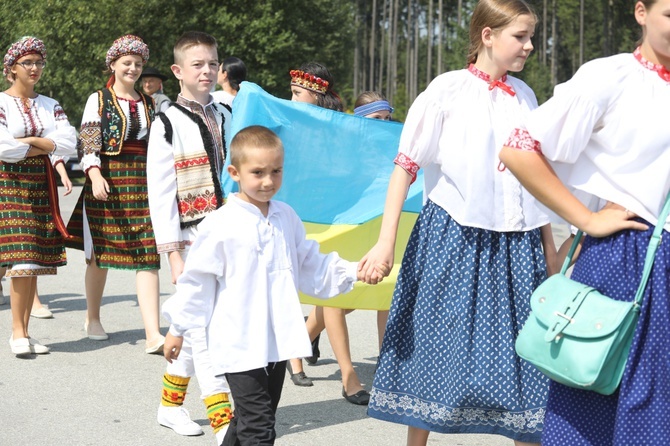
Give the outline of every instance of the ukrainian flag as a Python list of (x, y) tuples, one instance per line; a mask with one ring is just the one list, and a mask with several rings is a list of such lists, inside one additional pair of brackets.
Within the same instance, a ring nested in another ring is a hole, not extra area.
[[(375, 243), (378, 237), (389, 178), (394, 167), (402, 125), (398, 123), (369, 119), (324, 109), (310, 104), (293, 102), (272, 96), (253, 83), (243, 82), (233, 105), (232, 136), (249, 125), (262, 125), (271, 129), (281, 138), (285, 148), (285, 160), (283, 186), (274, 198), (292, 205), (304, 223), (308, 236), (320, 243), (322, 252), (336, 251), (344, 258), (358, 262)], [(384, 310), (389, 308), (399, 266), (412, 228), (422, 204), (423, 180), (421, 171), (416, 181), (410, 188), (400, 223), (395, 255), (395, 264), (390, 276), (376, 287), (357, 282), (352, 292), (326, 301), (302, 295), (301, 303), (346, 308)], [(237, 189), (235, 184), (225, 172), (222, 179), (225, 195)]]

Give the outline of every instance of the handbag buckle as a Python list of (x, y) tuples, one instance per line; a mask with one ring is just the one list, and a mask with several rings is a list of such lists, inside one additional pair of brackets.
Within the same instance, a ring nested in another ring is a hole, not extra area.
[(573, 317), (576, 313), (579, 307), (588, 293), (589, 292), (580, 291), (573, 297), (562, 312), (558, 311), (554, 311), (555, 318), (553, 318), (544, 338), (546, 342), (556, 342), (560, 340), (561, 336), (560, 336), (564, 329), (570, 324), (574, 323)]

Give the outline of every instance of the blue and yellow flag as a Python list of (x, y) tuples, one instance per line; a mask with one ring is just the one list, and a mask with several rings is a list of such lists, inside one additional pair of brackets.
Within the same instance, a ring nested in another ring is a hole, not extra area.
[[(291, 205), (303, 221), (309, 237), (319, 241), (323, 252), (337, 251), (343, 258), (358, 261), (374, 244), (378, 237), (389, 178), (394, 167), (393, 161), (397, 153), (402, 124), (364, 118), (322, 108), (309, 104), (288, 101), (271, 96), (255, 84), (244, 82), (233, 104), (232, 134), (250, 125), (261, 125), (272, 129), (281, 139), (285, 148), (284, 178), (282, 187), (275, 198)], [(301, 302), (345, 308), (388, 309), (399, 265), (412, 227), (422, 204), (423, 179), (421, 175), (410, 189), (401, 219), (395, 257), (396, 264), (390, 276), (378, 285), (372, 287), (358, 282), (353, 291), (333, 299), (323, 300), (301, 295)], [(226, 194), (237, 189), (235, 184), (225, 172), (222, 181)]]

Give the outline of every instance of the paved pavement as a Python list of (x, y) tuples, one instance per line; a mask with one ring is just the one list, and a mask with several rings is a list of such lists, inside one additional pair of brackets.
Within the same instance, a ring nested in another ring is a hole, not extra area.
[[(205, 408), (200, 400), (197, 383), (193, 379), (185, 405), (193, 419), (203, 427), (205, 435), (198, 437), (182, 437), (156, 423), (156, 410), (160, 400), (161, 380), (166, 365), (162, 356), (144, 354), (144, 333), (135, 295), (134, 273), (110, 270), (102, 310), (103, 323), (110, 336), (110, 341), (98, 342), (87, 339), (83, 327), (85, 315), (84, 277), (85, 263), (81, 252), (68, 249), (68, 265), (60, 269), (58, 275), (38, 279), (38, 290), (55, 316), (52, 320), (31, 319), (30, 334), (51, 347), (52, 354), (24, 359), (14, 358), (5, 340), (0, 344), (0, 446), (96, 445), (101, 446), (169, 445), (182, 446), (215, 445), (215, 440), (207, 422)], [(347, 403), (341, 396), (341, 377), (325, 332), (321, 342), (322, 357), (315, 366), (306, 367), (306, 373), (316, 381), (313, 388), (298, 388), (287, 378), (277, 417), (277, 445), (355, 445), (380, 446), (405, 444), (405, 427), (367, 418), (364, 408)], [(359, 376), (367, 389), (371, 385), (377, 353), (376, 314), (371, 311), (355, 311), (348, 316), (352, 356)], [(429, 438), (429, 445), (497, 446), (512, 445), (512, 441), (501, 437), (486, 435), (433, 435)], [(8, 304), (0, 307), (0, 334), (9, 337), (11, 318)], [(80, 190), (76, 187), (72, 195), (61, 199), (61, 206), (66, 222)], [(165, 266), (161, 271), (162, 302), (174, 291)], [(3, 288), (8, 292), (8, 282), (3, 280)], [(304, 305), (306, 315), (310, 308)]]

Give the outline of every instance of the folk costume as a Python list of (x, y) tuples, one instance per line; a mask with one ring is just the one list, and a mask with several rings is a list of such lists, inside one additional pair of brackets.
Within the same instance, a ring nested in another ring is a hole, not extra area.
[[(0, 96), (0, 247), (0, 264), (8, 268), (6, 276), (15, 276), (56, 274), (56, 267), (65, 265), (66, 259), (64, 240), (68, 235), (60, 215), (56, 177), (54, 166), (68, 157), (76, 154), (76, 130), (69, 122), (61, 106), (53, 99), (40, 95), (33, 98), (18, 98), (3, 92)], [(11, 46), (4, 59), (4, 75), (8, 74), (18, 59), (29, 54), (40, 54), (46, 62), (46, 50), (42, 41), (33, 37), (25, 37)], [(35, 136), (51, 139), (55, 147), (51, 157), (47, 155), (27, 157), (30, 146), (16, 139)]]
[[(220, 181), (227, 152), (226, 136), (230, 135), (231, 114), (225, 107), (212, 101), (207, 106), (180, 96), (164, 113), (159, 114), (153, 125), (149, 141), (148, 162), (152, 167), (147, 173), (150, 207), (158, 253), (167, 253), (179, 250), (185, 261), (197, 234), (197, 226), (206, 216), (225, 204)], [(167, 366), (163, 381), (162, 399), (158, 414), (158, 421), (171, 427), (170, 413), (162, 407), (178, 407), (183, 404), (190, 378), (196, 375), (211, 425), (216, 435), (229, 425), (232, 415), (228, 384), (223, 376), (215, 376), (207, 349), (206, 328), (196, 328), (186, 332), (180, 356)], [(172, 428), (180, 434), (179, 428)]]
[[(138, 91), (140, 99), (136, 101), (117, 97), (111, 85), (89, 96), (83, 113), (80, 134), (81, 167), (88, 176), (75, 209), (67, 227), (74, 239), (67, 243), (68, 247), (84, 250), (88, 262), (94, 254), (98, 267), (135, 270), (157, 270), (161, 264), (156, 248), (149, 210), (146, 176), (147, 164), (147, 138), (154, 116), (154, 104), (152, 98)], [(107, 66), (123, 55), (137, 54), (148, 60), (148, 47), (134, 36), (124, 36), (116, 41), (107, 54)], [(91, 181), (88, 175), (90, 169), (100, 169), (110, 188), (109, 198), (105, 201), (96, 199), (93, 194)]]
[[(171, 323), (170, 332), (177, 337), (194, 328), (207, 327), (210, 354), (215, 375), (225, 374), (235, 402), (235, 416), (223, 444), (235, 444), (229, 441), (233, 435), (243, 444), (273, 444), (275, 436), (275, 411), (280, 399), (287, 359), (311, 355), (311, 346), (304, 325), (298, 290), (316, 297), (328, 298), (351, 290), (356, 279), (357, 263), (343, 260), (336, 253), (320, 254), (318, 243), (306, 239), (304, 227), (296, 212), (285, 203), (270, 201), (267, 218), (257, 207), (233, 194), (224, 206), (211, 214), (199, 225), (199, 235), (193, 245), (183, 273), (178, 280), (176, 294), (163, 304), (163, 316)], [(265, 389), (259, 388), (261, 382), (266, 385)]]
[(540, 442), (548, 382), (545, 377), (515, 354), (514, 341), (530, 311), (529, 300), (531, 293), (546, 277), (545, 259), (542, 250), (540, 227), (548, 223), (548, 218), (537, 208), (534, 198), (523, 189), (512, 174), (498, 165), (498, 151), (510, 131), (537, 105), (534, 93), (525, 83), (509, 75), (495, 81), (472, 65), (467, 69), (449, 72), (437, 77), (411, 106), (403, 129), (396, 163), (412, 175), (424, 168), (426, 202), (412, 231), (401, 265), (367, 412), (375, 418), (440, 433), (476, 433), (499, 434), (518, 441)]
[[(648, 244), (670, 186), (670, 129), (667, 125), (667, 105), (670, 101), (670, 73), (664, 67), (645, 60), (638, 49), (632, 54), (621, 54), (588, 62), (581, 67), (571, 80), (556, 87), (553, 98), (536, 110), (515, 130), (505, 145), (518, 149), (540, 151), (552, 164), (558, 176), (584, 204), (608, 201), (619, 204), (639, 216), (649, 227), (648, 231), (626, 230), (601, 238), (586, 237), (572, 274), (573, 279), (593, 287), (605, 295), (618, 300), (632, 301), (640, 281)], [(665, 443), (670, 436), (670, 427), (661, 421), (670, 414), (670, 356), (668, 352), (670, 299), (670, 220), (665, 222), (665, 228), (643, 299), (633, 341), (619, 390), (611, 396), (571, 388), (551, 382), (542, 444), (548, 446), (562, 445), (591, 446), (657, 445)]]

